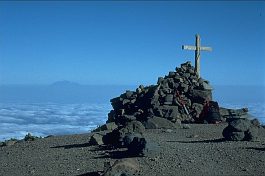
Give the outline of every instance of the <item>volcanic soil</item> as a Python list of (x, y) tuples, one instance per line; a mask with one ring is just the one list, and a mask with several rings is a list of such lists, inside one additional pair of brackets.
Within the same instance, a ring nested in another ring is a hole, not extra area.
[[(147, 130), (144, 134), (148, 142), (148, 146), (149, 150), (146, 156), (134, 158), (140, 163), (140, 171), (137, 175), (149, 176), (160, 175), (258, 175), (265, 175), (265, 129), (261, 127), (260, 132), (261, 140), (256, 142), (238, 141), (225, 141), (222, 136), (222, 131), (228, 124), (190, 124), (190, 129), (185, 129), (181, 128), (172, 130), (161, 129)], [(117, 160), (128, 156), (124, 155), (126, 149), (107, 149), (103, 147), (95, 146), (90, 146), (88, 143), (90, 137), (93, 133), (59, 136), (54, 136), (33, 141), (21, 142), (11, 146), (0, 147), (0, 176), (18, 176), (41, 175), (45, 176), (52, 175), (87, 176), (97, 175), (103, 171), (104, 162), (109, 161), (112, 163)]]

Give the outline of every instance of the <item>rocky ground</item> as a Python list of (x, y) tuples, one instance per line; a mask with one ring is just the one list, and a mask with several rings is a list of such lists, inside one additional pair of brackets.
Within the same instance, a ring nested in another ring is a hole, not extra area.
[[(265, 175), (265, 170), (264, 166), (265, 160), (265, 129), (258, 130), (262, 139), (258, 142), (238, 141), (223, 141), (222, 131), (228, 124), (223, 124), (191, 124), (187, 126), (188, 129), (181, 128), (172, 130), (158, 129), (146, 130), (145, 135), (148, 142), (149, 150), (146, 156), (134, 158), (140, 163), (140, 172), (136, 175)], [(89, 146), (88, 141), (91, 134), (81, 134), (79, 135), (56, 136), (32, 141), (22, 142), (9, 146), (0, 147), (0, 176), (46, 175), (72, 175), (76, 176), (81, 175), (97, 175), (103, 171), (105, 161), (113, 162), (126, 156), (124, 150), (107, 149), (103, 147), (95, 146)]]

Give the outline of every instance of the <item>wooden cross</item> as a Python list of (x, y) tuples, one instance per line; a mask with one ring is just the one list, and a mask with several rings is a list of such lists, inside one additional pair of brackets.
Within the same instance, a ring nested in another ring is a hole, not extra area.
[(182, 49), (189, 50), (195, 50), (195, 70), (198, 75), (199, 79), (200, 77), (200, 51), (212, 51), (212, 48), (210, 47), (205, 47), (201, 46), (200, 39), (200, 37), (197, 33), (196, 35), (196, 39), (195, 46), (184, 45), (183, 44)]

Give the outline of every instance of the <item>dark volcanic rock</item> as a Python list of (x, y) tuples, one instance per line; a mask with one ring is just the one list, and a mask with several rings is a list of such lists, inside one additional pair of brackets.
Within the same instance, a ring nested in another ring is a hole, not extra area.
[(219, 110), (221, 116), (227, 120), (229, 123), (230, 119), (233, 120), (236, 118), (247, 118), (249, 117), (248, 110), (247, 108), (237, 109), (229, 109), (221, 107)]
[(258, 122), (254, 121), (250, 121), (249, 119), (240, 119), (236, 118), (234, 119), (230, 119), (229, 124), (223, 131), (223, 135), (226, 140), (239, 141), (245, 140), (248, 141), (255, 141), (259, 140), (258, 132), (259, 128), (257, 125)]
[(225, 131), (224, 129), (223, 135), (224, 135), (226, 140), (235, 141), (240, 141), (244, 140), (245, 136), (245, 133), (243, 132), (239, 132), (229, 131), (226, 129)]
[(136, 175), (139, 171), (140, 173), (140, 165), (138, 161), (136, 159), (132, 158), (126, 158), (124, 159), (116, 160), (113, 165), (105, 169), (106, 170), (103, 176), (127, 176)]
[[(127, 122), (125, 126), (120, 126), (112, 131), (103, 136), (102, 140), (105, 145), (111, 145), (115, 147), (128, 147), (130, 137), (127, 135), (131, 135), (133, 136), (137, 134), (139, 138), (141, 136), (142, 136), (145, 130), (145, 128), (141, 122), (137, 121), (133, 121), (131, 122)], [(133, 139), (132, 137), (131, 142)]]
[(128, 149), (128, 154), (131, 156), (140, 156), (138, 155), (142, 156), (145, 155), (146, 143), (147, 145), (146, 139), (142, 136), (138, 136), (134, 134), (133, 135), (129, 137), (133, 139), (132, 140), (130, 143), (129, 142), (127, 147)]
[(219, 106), (217, 102), (213, 101), (208, 101), (210, 102), (206, 102), (202, 112), (200, 115), (200, 119), (199, 120), (204, 122), (205, 123), (218, 123), (222, 121), (223, 120), (220, 114), (219, 110)]
[(102, 145), (103, 143), (103, 139), (102, 141), (103, 135), (96, 133), (94, 134), (90, 137), (89, 144), (92, 145)]
[(255, 126), (253, 126), (246, 131), (245, 132), (245, 140), (250, 141), (259, 141), (259, 137), (260, 138), (258, 134), (258, 132), (259, 128)]
[(118, 126), (114, 123), (116, 122), (109, 122), (111, 123), (107, 123), (103, 125), (98, 127), (99, 128), (94, 129), (93, 132), (106, 131), (111, 131), (117, 128)]
[(193, 102), (197, 103), (201, 103), (201, 104), (206, 100), (211, 100), (212, 98), (212, 94), (210, 90), (200, 90), (194, 89), (190, 91), (190, 97)]
[(231, 121), (229, 124), (232, 128), (234, 131), (240, 132), (244, 132), (248, 130), (250, 128), (251, 124), (250, 120), (246, 119), (238, 119)]
[(145, 153), (146, 145), (147, 143), (145, 138), (143, 135), (145, 128), (141, 122), (137, 121), (131, 121), (126, 123), (124, 126), (120, 126), (112, 131), (106, 134), (102, 137), (103, 142), (105, 145), (109, 145), (118, 148), (128, 148), (127, 155), (132, 156), (143, 156)]
[(145, 128), (141, 122), (137, 121), (130, 121), (132, 122), (127, 122), (124, 128), (127, 129), (128, 134), (129, 132), (133, 132), (141, 134), (143, 134), (145, 130)]
[(145, 125), (144, 123), (146, 129), (174, 129), (178, 126), (177, 125), (168, 120), (164, 118), (158, 117), (154, 117), (149, 119), (148, 119), (146, 123), (145, 121)]
[(258, 119), (254, 118), (256, 119), (251, 120), (251, 124), (257, 127), (261, 127), (261, 125)]

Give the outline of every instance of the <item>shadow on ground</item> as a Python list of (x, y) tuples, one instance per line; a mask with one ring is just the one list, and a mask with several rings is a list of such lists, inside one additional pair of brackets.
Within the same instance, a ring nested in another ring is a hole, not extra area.
[(68, 149), (75, 148), (79, 148), (91, 146), (89, 143), (86, 143), (82, 144), (77, 144), (65, 145), (59, 146), (49, 147), (52, 148), (61, 148)]
[(168, 141), (166, 142), (171, 142), (186, 143), (218, 143), (227, 141), (223, 138), (219, 138), (219, 139), (206, 140), (196, 141)]
[(244, 149), (256, 150), (261, 151), (265, 151), (265, 148), (253, 147), (247, 147)]
[(99, 171), (95, 171), (97, 172), (90, 172), (78, 175), (75, 176), (100, 176), (101, 174), (101, 172)]
[(128, 152), (127, 150), (123, 151), (107, 151), (103, 154), (100, 156), (94, 157), (94, 159), (103, 158), (119, 159), (126, 158), (130, 158), (132, 157)]
[(93, 152), (100, 151), (103, 153), (99, 154), (101, 156), (94, 157), (94, 159), (103, 158), (119, 159), (126, 158), (139, 157), (143, 157), (138, 155), (136, 156), (129, 152), (128, 151), (126, 148), (115, 148), (111, 146), (104, 145), (102, 146), (96, 146), (88, 151), (92, 151)]

